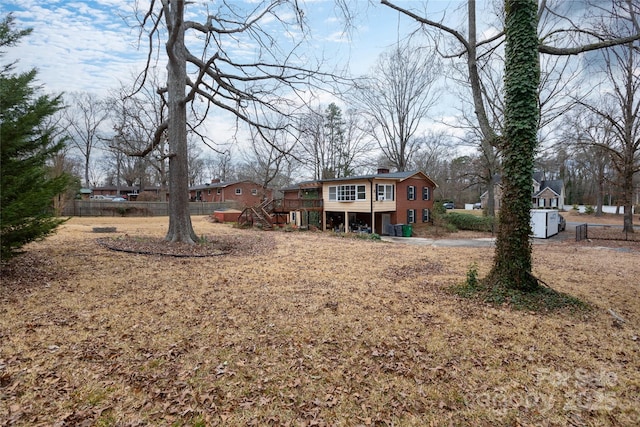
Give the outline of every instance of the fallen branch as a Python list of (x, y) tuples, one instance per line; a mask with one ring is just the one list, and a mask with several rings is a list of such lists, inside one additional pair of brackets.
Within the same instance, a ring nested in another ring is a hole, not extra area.
[(609, 309), (608, 311), (611, 316), (612, 316), (614, 320), (613, 321), (614, 325), (618, 327), (622, 327), (625, 322), (625, 320), (612, 309)]

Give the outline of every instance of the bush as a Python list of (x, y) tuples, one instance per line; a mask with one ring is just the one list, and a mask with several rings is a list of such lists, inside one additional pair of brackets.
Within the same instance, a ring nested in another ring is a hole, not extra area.
[(592, 205), (589, 205), (585, 206), (585, 214), (592, 215), (590, 214), (594, 214), (595, 210)]
[(136, 198), (136, 201), (145, 202), (151, 202), (160, 201), (160, 196), (152, 192), (146, 191), (139, 193)]
[(495, 217), (482, 217), (469, 214), (459, 213), (447, 213), (444, 218), (447, 223), (454, 226), (460, 230), (466, 230), (486, 232), (490, 232), (494, 229), (495, 221)]

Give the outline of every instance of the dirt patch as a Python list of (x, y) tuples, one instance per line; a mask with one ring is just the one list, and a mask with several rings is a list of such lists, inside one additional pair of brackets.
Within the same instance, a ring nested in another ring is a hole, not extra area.
[(234, 236), (202, 236), (196, 244), (189, 244), (177, 242), (168, 242), (163, 238), (151, 236), (131, 236), (127, 235), (116, 238), (101, 238), (96, 240), (97, 243), (111, 250), (136, 254), (169, 256), (176, 257), (208, 257), (234, 254), (255, 255), (272, 250), (274, 246), (274, 240), (267, 234), (258, 238), (252, 234), (245, 233)]
[[(640, 415), (640, 353), (639, 244), (622, 250), (567, 241), (534, 246), (534, 273), (555, 289), (582, 298), (595, 308), (590, 313), (531, 313), (487, 306), (456, 297), (446, 290), (463, 279), (471, 264), (476, 263), (481, 276), (488, 272), (494, 255), (492, 249), (421, 247), (334, 237), (328, 233), (251, 231), (208, 222), (205, 217), (194, 217), (195, 232), (206, 240), (230, 243), (231, 251), (225, 255), (199, 258), (133, 254), (110, 250), (98, 244), (92, 227), (117, 227), (118, 232), (108, 237), (127, 239), (141, 236), (161, 240), (167, 228), (167, 218), (72, 218), (56, 235), (27, 247), (27, 253), (13, 260), (2, 272), (0, 296), (0, 425), (225, 425), (361, 425), (366, 426), (483, 425), (635, 425)], [(609, 309), (625, 320), (616, 324)]]

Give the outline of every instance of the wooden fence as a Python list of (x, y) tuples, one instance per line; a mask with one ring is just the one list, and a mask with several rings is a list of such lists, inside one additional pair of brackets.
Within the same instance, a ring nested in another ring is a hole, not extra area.
[[(168, 216), (168, 202), (115, 202), (108, 200), (75, 200), (65, 205), (61, 216)], [(237, 209), (237, 204), (233, 202), (189, 202), (189, 208), (191, 215), (208, 215), (219, 209)]]

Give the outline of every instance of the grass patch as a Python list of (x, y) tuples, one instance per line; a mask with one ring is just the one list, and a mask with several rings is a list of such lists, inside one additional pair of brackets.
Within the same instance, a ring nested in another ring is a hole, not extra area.
[(517, 310), (523, 310), (539, 312), (547, 312), (565, 310), (582, 312), (591, 310), (591, 306), (578, 298), (545, 286), (541, 286), (534, 292), (524, 292), (506, 287), (489, 284), (486, 279), (478, 279), (477, 265), (475, 263), (470, 266), (464, 283), (456, 285), (451, 288), (454, 293), (462, 297), (476, 299), (497, 306), (509, 306)]
[[(630, 367), (640, 366), (637, 336), (640, 329), (640, 302), (628, 279), (640, 276), (637, 250), (621, 252), (570, 241), (533, 246), (536, 275), (553, 278), (552, 287), (594, 305), (589, 315), (560, 312), (537, 314), (451, 295), (450, 286), (468, 280), (473, 295), (477, 296), (494, 254), (486, 248), (416, 246), (404, 244), (367, 244), (353, 234), (337, 239), (333, 233), (266, 233), (213, 223), (202, 216), (192, 218), (196, 235), (230, 246), (230, 253), (217, 257), (180, 257), (146, 256), (104, 249), (90, 231), (93, 226), (116, 226), (120, 234), (140, 237), (120, 240), (133, 246), (163, 247), (168, 218), (72, 218), (54, 235), (30, 245), (3, 269), (0, 290), (0, 395), (0, 425), (183, 426), (302, 426), (313, 425), (416, 426), (565, 425), (616, 426), (637, 425), (639, 371)], [(608, 307), (624, 318), (624, 326), (613, 325)]]
[(366, 240), (381, 241), (380, 235), (376, 233), (359, 233), (333, 232), (333, 235), (336, 237), (351, 239)]

